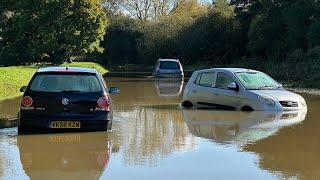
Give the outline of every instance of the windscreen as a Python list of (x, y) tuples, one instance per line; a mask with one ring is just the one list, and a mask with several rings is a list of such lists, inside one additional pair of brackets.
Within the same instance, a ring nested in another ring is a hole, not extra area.
[(31, 91), (46, 92), (79, 92), (83, 93), (88, 92), (101, 92), (101, 87), (99, 81), (95, 75), (81, 74), (77, 75), (71, 74), (38, 74), (34, 79), (32, 82), (30, 89)]
[(180, 66), (178, 62), (172, 61), (161, 61), (160, 66), (161, 69), (180, 69)]
[(266, 74), (259, 72), (243, 72), (239, 73), (235, 73), (237, 77), (244, 86), (246, 89), (251, 90), (270, 89), (276, 89), (280, 87), (279, 83), (278, 83)]

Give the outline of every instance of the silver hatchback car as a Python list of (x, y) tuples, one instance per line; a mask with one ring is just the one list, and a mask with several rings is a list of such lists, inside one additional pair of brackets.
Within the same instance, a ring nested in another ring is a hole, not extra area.
[(179, 60), (177, 59), (158, 59), (156, 65), (155, 64), (154, 76), (158, 78), (183, 78), (184, 76), (183, 68)]
[(215, 68), (213, 69), (209, 69), (197, 71), (193, 73), (186, 86), (183, 97), (182, 106), (189, 108), (195, 107), (200, 108), (213, 108), (230, 110), (255, 111), (263, 110), (276, 111), (298, 110), (303, 109), (307, 109), (307, 105), (303, 97), (299, 95), (284, 89), (281, 85), (269, 76), (264, 73), (254, 70), (238, 68)]

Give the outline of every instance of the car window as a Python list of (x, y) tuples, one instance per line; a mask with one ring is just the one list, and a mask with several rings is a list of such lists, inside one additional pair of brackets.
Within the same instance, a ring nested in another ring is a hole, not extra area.
[(46, 92), (59, 92), (68, 91), (73, 92), (71, 91), (82, 92), (101, 92), (101, 87), (99, 81), (95, 75), (76, 75), (56, 74), (38, 74), (34, 79), (31, 84), (30, 89), (31, 91)]
[(207, 72), (205, 73), (203, 73), (199, 74), (197, 78), (195, 83), (201, 86), (212, 87), (213, 85), (214, 79), (214, 75), (216, 74)]
[(180, 69), (180, 66), (178, 62), (174, 61), (161, 61), (160, 64), (160, 69)]
[(280, 87), (279, 83), (277, 82), (267, 75), (261, 72), (239, 72), (241, 73), (236, 73), (236, 75), (241, 83), (243, 84), (245, 88), (249, 90), (264, 89), (276, 89)]
[(199, 85), (200, 83), (201, 75), (203, 74), (200, 74), (202, 73), (198, 74), (196, 78), (195, 83)]
[(217, 75), (216, 84), (216, 88), (225, 89), (227, 89), (227, 87), (230, 83), (234, 82), (233, 78), (229, 75), (225, 73), (218, 73)]

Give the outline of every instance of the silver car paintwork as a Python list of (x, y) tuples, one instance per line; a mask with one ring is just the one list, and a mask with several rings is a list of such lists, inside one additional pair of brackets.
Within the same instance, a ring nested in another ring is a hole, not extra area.
[[(196, 102), (205, 102), (235, 107), (235, 110), (241, 110), (242, 107), (248, 106), (253, 108), (253, 110), (260, 111), (260, 110), (275, 111), (297, 110), (302, 109), (306, 109), (308, 108), (303, 106), (301, 101), (306, 101), (299, 95), (284, 89), (282, 87), (278, 89), (274, 90), (246, 90), (239, 80), (236, 78), (235, 73), (238, 72), (260, 72), (253, 70), (238, 68), (214, 68), (212, 69), (207, 69), (194, 72), (188, 82), (185, 89), (182, 102), (189, 101), (197, 108), (207, 108), (207, 105), (200, 105)], [(213, 87), (206, 87), (200, 86), (194, 83), (198, 74), (205, 72), (213, 72), (217, 73), (222, 72), (227, 74), (231, 76), (235, 82), (239, 85), (239, 91), (215, 88), (214, 87), (216, 79), (216, 74), (214, 80)], [(266, 95), (271, 97), (275, 102), (275, 106), (273, 107), (268, 106), (262, 103), (258, 98), (259, 95)], [(279, 101), (294, 101), (298, 102), (298, 107), (282, 107)]]

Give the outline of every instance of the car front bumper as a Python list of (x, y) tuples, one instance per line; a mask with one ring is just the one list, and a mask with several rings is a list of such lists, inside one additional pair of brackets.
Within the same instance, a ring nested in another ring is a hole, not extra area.
[(300, 103), (299, 102), (298, 107), (283, 107), (279, 102), (275, 102), (275, 105), (273, 106), (271, 106), (260, 103), (252, 106), (255, 111), (292, 111), (307, 110), (307, 106), (304, 106)]

